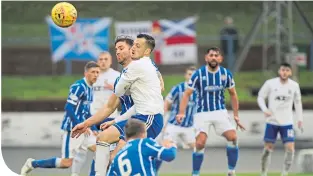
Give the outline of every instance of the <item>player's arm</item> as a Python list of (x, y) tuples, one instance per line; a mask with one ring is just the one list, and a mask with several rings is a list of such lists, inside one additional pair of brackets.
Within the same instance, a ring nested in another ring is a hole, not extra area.
[(135, 68), (136, 66), (135, 64), (131, 63), (128, 67), (124, 69), (119, 80), (118, 81), (115, 87), (114, 94), (115, 92), (116, 96), (120, 97), (125, 94), (125, 93), (138, 78), (141, 77), (140, 70), (140, 68)]
[(165, 86), (164, 81), (162, 75), (158, 70), (157, 73), (157, 74), (160, 81), (161, 87), (161, 91), (164, 91), (165, 89), (164, 84)]
[(303, 113), (301, 93), (299, 85), (297, 85), (294, 97), (294, 105), (297, 119), (298, 123), (298, 127), (302, 130), (303, 120)]
[(173, 144), (172, 146), (168, 148), (161, 146), (153, 140), (146, 138), (148, 139), (144, 139), (144, 141), (142, 144), (146, 155), (151, 156), (160, 160), (166, 161), (169, 162), (175, 159), (177, 151), (177, 147)]
[(107, 104), (102, 108), (95, 114), (91, 117), (87, 119), (84, 123), (88, 125), (86, 126), (91, 126), (99, 123), (104, 120), (104, 119), (108, 117), (117, 109), (120, 102), (119, 98), (114, 94), (112, 94), (109, 99)]
[(113, 120), (108, 122), (106, 122), (102, 124), (101, 124), (100, 128), (103, 130), (108, 128), (116, 123), (126, 120), (130, 118), (136, 114), (135, 105), (134, 105), (123, 114), (117, 117)]
[(68, 98), (65, 106), (65, 110), (69, 116), (71, 120), (74, 124), (74, 126), (80, 122), (78, 118), (75, 114), (75, 111), (77, 107), (79, 101), (81, 101), (82, 96), (83, 98), (84, 91), (84, 87), (79, 84), (73, 84), (75, 85), (71, 86)]
[(120, 139), (117, 145), (113, 151), (112, 152), (110, 158), (110, 159), (112, 162), (118, 152), (126, 145), (126, 142), (124, 138), (123, 140), (120, 136)]
[(270, 88), (269, 83), (270, 82), (266, 81), (261, 88), (258, 93), (258, 95), (257, 102), (261, 110), (268, 116), (270, 115), (270, 113), (267, 106), (266, 107), (266, 103), (265, 101), (267, 98), (270, 92)]
[(239, 108), (239, 103), (237, 93), (235, 87), (235, 82), (231, 73), (229, 72), (227, 72), (227, 77), (226, 88), (227, 88), (230, 95), (232, 106), (233, 113), (234, 119), (237, 125), (240, 129), (245, 130), (244, 126), (239, 122), (239, 112), (238, 114)]
[(107, 172), (107, 175), (110, 176), (117, 176), (118, 175), (116, 171), (115, 170), (115, 163), (113, 160)]

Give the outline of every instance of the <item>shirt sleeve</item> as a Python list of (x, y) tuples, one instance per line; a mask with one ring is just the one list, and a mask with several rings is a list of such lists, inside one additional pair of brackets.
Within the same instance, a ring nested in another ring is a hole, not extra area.
[(174, 86), (176, 87), (173, 87), (166, 97), (166, 100), (170, 102), (171, 103), (175, 101), (178, 97), (179, 93), (178, 86)]
[(199, 87), (200, 79), (199, 75), (199, 71), (197, 71), (199, 70), (195, 71), (188, 82), (188, 88), (193, 89), (194, 91), (194, 89)]
[(303, 112), (301, 93), (299, 85), (297, 85), (296, 88), (294, 95), (294, 104), (296, 115), (298, 121), (303, 121)]
[(258, 94), (258, 96), (257, 101), (260, 108), (263, 112), (266, 112), (268, 109), (266, 105), (265, 99), (268, 97), (270, 91), (270, 87), (268, 81), (266, 81), (259, 91)]
[(114, 93), (119, 97), (120, 97), (125, 94), (125, 93), (136, 80), (141, 77), (141, 72), (139, 66), (137, 69), (134, 63), (133, 65), (132, 62), (128, 67), (123, 70), (119, 80), (118, 81), (115, 86)]
[(235, 81), (234, 81), (232, 73), (228, 70), (227, 73), (227, 77), (226, 88), (230, 89), (231, 88), (235, 87)]
[(82, 85), (78, 84), (75, 84), (71, 86), (70, 90), (65, 107), (65, 110), (71, 119), (74, 124), (75, 125), (79, 123), (81, 123), (80, 122), (77, 116), (76, 118), (75, 110), (77, 106), (79, 101), (81, 101), (82, 98), (84, 93), (84, 87)]
[(144, 145), (145, 151), (148, 156), (151, 156), (160, 160), (169, 161), (167, 162), (174, 160), (176, 156), (177, 149), (176, 147), (166, 148), (162, 146), (161, 147), (158, 143), (151, 139), (147, 138), (148, 139), (145, 139), (142, 145)]

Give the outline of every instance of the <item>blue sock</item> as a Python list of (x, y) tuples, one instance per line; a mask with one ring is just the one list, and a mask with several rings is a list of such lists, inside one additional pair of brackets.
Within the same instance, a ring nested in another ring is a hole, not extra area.
[(192, 158), (193, 168), (192, 174), (199, 175), (200, 173), (200, 169), (203, 161), (204, 155), (203, 153), (193, 152)]
[(230, 170), (234, 170), (236, 166), (238, 160), (238, 156), (239, 150), (238, 146), (227, 146), (226, 151), (227, 151), (228, 165), (228, 169)]
[(96, 172), (95, 171), (95, 161), (93, 158), (92, 162), (89, 176), (95, 176)]
[(155, 162), (156, 172), (158, 172), (161, 166), (162, 162), (161, 160), (155, 159)]
[(56, 168), (56, 166), (57, 158), (49, 158), (51, 159), (40, 160), (36, 160), (31, 163), (34, 168)]

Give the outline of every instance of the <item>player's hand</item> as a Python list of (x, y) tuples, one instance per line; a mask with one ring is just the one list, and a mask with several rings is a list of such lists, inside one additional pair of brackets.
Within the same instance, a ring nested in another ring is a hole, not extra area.
[(112, 121), (106, 122), (100, 125), (100, 129), (103, 130), (104, 130), (115, 124), (115, 122), (113, 119)]
[(179, 123), (177, 124), (181, 124), (185, 116), (185, 114), (177, 114), (176, 117), (176, 121)]
[(265, 117), (269, 117), (273, 115), (272, 114), (270, 111), (265, 111), (264, 113)]
[(88, 125), (87, 124), (83, 122), (83, 123), (78, 124), (72, 129), (72, 133), (71, 137), (73, 138), (77, 138), (82, 134), (86, 132), (88, 128)]
[(303, 126), (303, 122), (302, 121), (298, 121), (297, 126), (298, 124), (298, 128), (301, 132), (302, 134), (304, 131)]
[(243, 131), (246, 130), (244, 126), (240, 123), (240, 120), (238, 116), (234, 116), (234, 119), (237, 125), (236, 129), (238, 130), (239, 129)]
[(89, 129), (91, 128), (86, 128), (88, 129), (84, 132), (85, 136), (91, 136), (89, 135), (93, 132)]
[(176, 147), (177, 148), (176, 144), (172, 141), (170, 140), (163, 140), (161, 143), (161, 145), (165, 147), (166, 148)]

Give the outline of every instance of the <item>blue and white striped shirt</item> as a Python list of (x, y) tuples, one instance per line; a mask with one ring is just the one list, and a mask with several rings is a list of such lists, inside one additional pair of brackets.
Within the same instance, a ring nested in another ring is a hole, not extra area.
[(79, 123), (83, 122), (85, 120), (91, 116), (90, 111), (90, 105), (93, 100), (93, 97), (92, 86), (88, 85), (85, 78), (84, 78), (77, 81), (73, 84), (70, 87), (70, 89), (66, 104), (65, 105), (65, 113), (64, 118), (62, 122), (61, 127), (62, 130), (71, 131), (72, 128)]
[[(120, 115), (124, 114), (124, 113), (134, 105), (134, 103), (131, 97), (131, 95), (124, 95), (120, 97), (119, 98), (121, 106), (121, 111)], [(120, 78), (120, 75), (115, 81), (114, 86), (114, 90), (117, 83)]]
[(168, 161), (172, 161), (176, 156), (177, 149), (175, 147), (169, 148), (165, 148), (156, 143), (153, 139), (146, 138), (144, 139), (136, 139), (128, 141), (126, 145), (120, 150), (113, 160), (109, 170), (106, 176), (120, 176), (124, 175), (139, 176), (156, 176), (155, 169), (153, 158), (157, 158), (160, 160)]
[(182, 126), (183, 127), (191, 127), (193, 124), (193, 116), (196, 112), (196, 100), (197, 96), (195, 90), (192, 94), (189, 99), (188, 105), (186, 109), (186, 116), (182, 122), (181, 124), (178, 124), (176, 120), (176, 115), (178, 114), (179, 110), (180, 103), (182, 99), (184, 91), (186, 90), (187, 86), (188, 86), (186, 82), (183, 82), (173, 87), (169, 94), (167, 95), (166, 100), (172, 103), (171, 108), (170, 116), (168, 120), (168, 122), (174, 125)]
[(197, 92), (198, 96), (197, 101), (197, 112), (205, 112), (226, 109), (224, 92), (226, 88), (227, 89), (234, 87), (235, 83), (231, 72), (227, 69), (221, 66), (214, 72), (209, 71), (207, 66), (203, 66), (194, 72), (191, 78), (188, 83), (189, 88), (193, 89)]

